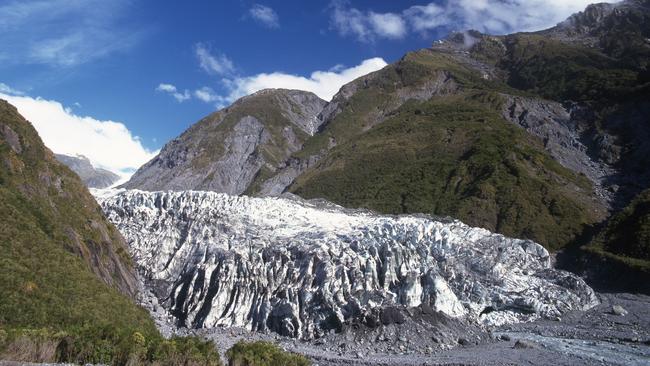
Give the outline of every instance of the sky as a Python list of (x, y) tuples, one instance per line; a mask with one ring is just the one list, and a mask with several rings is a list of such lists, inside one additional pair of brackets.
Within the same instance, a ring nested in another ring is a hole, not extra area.
[(166, 142), (179, 135), (193, 123), (243, 96), (265, 88), (291, 88), (311, 91), (329, 101), (342, 85), (397, 60), (407, 52), (426, 47), (453, 31), (473, 29), (492, 34), (539, 30), (555, 25), (573, 13), (584, 9), (591, 1), (577, 0), (280, 0), (273, 1), (219, 0), (172, 1), (168, 0), (0, 0), (0, 98), (8, 100), (34, 125), (47, 146), (57, 153), (85, 155), (96, 165), (126, 176), (153, 157)]

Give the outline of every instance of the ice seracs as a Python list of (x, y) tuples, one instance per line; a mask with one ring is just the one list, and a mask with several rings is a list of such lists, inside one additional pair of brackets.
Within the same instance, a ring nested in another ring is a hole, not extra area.
[(347, 321), (362, 319), (374, 309), (392, 306), (415, 307), (425, 304), (450, 316), (481, 324), (495, 324), (558, 316), (570, 310), (584, 310), (598, 304), (594, 293), (578, 276), (551, 268), (549, 253), (533, 241), (513, 239), (455, 221), (421, 216), (383, 216), (364, 211), (352, 211), (321, 201), (304, 201), (294, 197), (253, 198), (209, 192), (152, 192), (116, 190), (94, 191), (108, 217), (126, 237), (137, 265), (163, 305), (177, 320), (180, 326), (199, 328), (234, 326), (263, 331), (271, 330), (286, 336), (312, 338), (341, 329)]

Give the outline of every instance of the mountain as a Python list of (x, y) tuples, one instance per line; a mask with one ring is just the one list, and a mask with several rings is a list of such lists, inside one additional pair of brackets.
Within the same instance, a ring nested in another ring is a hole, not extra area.
[(137, 264), (162, 305), (176, 321), (178, 326), (194, 328), (243, 327), (249, 330), (273, 331), (285, 336), (313, 339), (360, 324), (376, 329), (381, 324), (402, 323), (415, 313), (438, 314), (430, 332), (449, 331), (452, 323), (460, 323), (457, 337), (445, 336), (444, 345), (456, 345), (459, 333), (469, 337), (473, 325), (491, 326), (540, 318), (554, 318), (573, 310), (587, 310), (598, 303), (594, 293), (578, 276), (552, 268), (548, 251), (532, 241), (509, 238), (453, 220), (442, 220), (424, 216), (384, 216), (365, 211), (350, 210), (322, 201), (306, 201), (293, 197), (275, 197), (255, 198), (210, 192), (153, 192), (114, 190), (97, 196), (104, 210), (128, 240)]
[(233, 105), (208, 116), (194, 125), (180, 136), (166, 144), (157, 156), (138, 170), (123, 187), (150, 190), (211, 190), (233, 194), (242, 194), (248, 190), (252, 181), (259, 177), (271, 175), (291, 154), (300, 149), (305, 141), (316, 132), (321, 122), (315, 117), (326, 103), (312, 93), (278, 89), (262, 91), (236, 101)]
[(54, 154), (44, 146), (34, 127), (18, 113), (16, 108), (0, 99), (0, 360), (10, 360), (19, 362), (134, 365), (151, 363), (171, 365), (196, 364), (220, 366), (219, 356), (212, 343), (194, 338), (174, 338), (168, 341), (162, 338), (146, 310), (134, 303), (139, 284), (124, 238), (105, 217), (96, 201), (76, 174), (56, 159)]
[[(456, 33), (426, 49), (411, 52), (395, 63), (343, 86), (331, 102), (312, 105), (310, 116), (317, 115), (313, 136), (309, 135), (263, 164), (254, 148), (233, 150), (230, 135), (237, 133), (232, 124), (217, 125), (229, 131), (223, 134), (199, 133), (215, 118), (211, 116), (193, 126), (133, 178), (125, 187), (149, 190), (164, 189), (202, 189), (228, 193), (264, 196), (290, 192), (305, 198), (323, 198), (346, 207), (365, 208), (388, 214), (421, 213), (448, 216), (506, 235), (534, 240), (553, 250), (579, 244), (609, 216), (626, 206), (637, 194), (650, 185), (649, 73), (647, 66), (650, 38), (648, 1), (630, 0), (611, 5), (597, 3), (553, 28), (539, 32), (492, 36), (473, 31)], [(224, 116), (255, 99), (260, 110), (276, 110), (276, 101), (263, 101), (255, 94), (212, 116)], [(224, 163), (223, 148), (243, 168), (243, 173)], [(222, 175), (238, 182), (234, 190), (232, 184), (205, 184)], [(176, 177), (172, 185), (149, 184), (156, 176)], [(213, 146), (202, 150), (201, 159), (195, 158), (198, 145)], [(261, 135), (246, 132), (257, 142)], [(263, 91), (261, 95), (272, 95), (278, 91)]]
[(117, 182), (121, 178), (118, 175), (105, 169), (93, 167), (88, 158), (82, 155), (79, 155), (75, 157), (62, 154), (55, 154), (56, 159), (70, 168), (78, 175), (87, 187), (92, 188), (106, 188)]
[(113, 225), (107, 221), (98, 205), (76, 174), (57, 161), (53, 153), (44, 146), (34, 128), (8, 102), (0, 101), (0, 229), (0, 327), (5, 329), (24, 328), (30, 329), (49, 328), (55, 330), (71, 330), (85, 323), (93, 327), (112, 326), (120, 331), (137, 329), (147, 335), (158, 334), (146, 311), (135, 305), (132, 299), (137, 290), (135, 272), (123, 238)]

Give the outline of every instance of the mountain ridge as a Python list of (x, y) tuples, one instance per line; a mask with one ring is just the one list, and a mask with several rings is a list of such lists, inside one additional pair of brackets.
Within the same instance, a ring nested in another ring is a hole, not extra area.
[[(270, 173), (304, 142), (319, 126), (317, 115), (325, 102), (312, 93), (282, 89), (261, 91), (240, 99), (231, 105), (206, 117), (178, 137), (165, 145), (159, 155), (139, 169), (123, 187), (154, 190), (161, 189), (183, 190), (189, 188), (215, 190), (236, 194), (242, 194), (256, 176)], [(214, 138), (221, 140), (221, 144), (212, 143)]]
[[(628, 0), (615, 5), (595, 4), (555, 27), (544, 31), (493, 36), (471, 31), (456, 33), (426, 49), (410, 52), (395, 63), (346, 84), (318, 114), (320, 124), (315, 134), (298, 143), (299, 147), (244, 178), (236, 191), (189, 184), (177, 189), (206, 189), (230, 193), (265, 196), (291, 192), (306, 198), (323, 198), (348, 207), (363, 207), (386, 213), (425, 213), (452, 216), (469, 223), (512, 236), (535, 240), (553, 250), (584, 244), (583, 237), (650, 185), (650, 128), (647, 123), (650, 76), (647, 71), (650, 31), (646, 25), (650, 7), (647, 0)], [(244, 151), (241, 159), (257, 159), (257, 152)], [(124, 187), (150, 189), (134, 182)], [(218, 146), (225, 141), (216, 137), (212, 142)]]
[(55, 158), (73, 170), (89, 188), (106, 188), (117, 182), (120, 178), (120, 176), (108, 170), (101, 168), (97, 168), (93, 166), (88, 158), (82, 155), (73, 156), (62, 154), (55, 154)]

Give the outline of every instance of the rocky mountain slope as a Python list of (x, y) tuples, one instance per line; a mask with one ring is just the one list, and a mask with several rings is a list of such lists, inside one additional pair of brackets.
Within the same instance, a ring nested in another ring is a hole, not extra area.
[(270, 175), (293, 153), (301, 148), (303, 143), (316, 132), (321, 122), (317, 117), (325, 102), (312, 93), (281, 89), (262, 91), (240, 99), (231, 106), (206, 117), (194, 125), (180, 136), (167, 144), (156, 157), (138, 170), (124, 187), (151, 190), (167, 189), (172, 190), (200, 189), (217, 191), (232, 194), (241, 194), (247, 191), (256, 177)]
[(134, 304), (130, 297), (134, 296), (137, 287), (134, 269), (122, 236), (104, 217), (100, 208), (76, 174), (55, 159), (54, 154), (44, 146), (35, 129), (7, 102), (0, 100), (0, 220), (0, 328), (11, 330), (15, 328), (67, 330), (86, 324), (91, 328), (111, 324), (120, 331), (137, 329), (146, 334), (157, 334), (153, 323), (146, 312)]
[(106, 188), (117, 182), (121, 178), (116, 174), (103, 168), (95, 168), (85, 156), (81, 155), (75, 157), (62, 154), (55, 154), (56, 159), (64, 164), (74, 171), (81, 179), (88, 188)]
[(221, 362), (213, 343), (192, 337), (175, 337), (170, 340), (163, 339), (147, 311), (136, 303), (141, 282), (136, 276), (134, 266), (123, 237), (104, 215), (99, 205), (76, 174), (56, 159), (54, 154), (44, 146), (34, 127), (18, 113), (16, 108), (0, 99), (0, 364), (37, 364), (198, 365), (220, 366)]
[[(265, 137), (252, 130), (235, 128), (236, 122), (217, 124), (230, 132), (224, 134), (200, 133), (221, 117), (210, 117), (194, 126), (178, 139), (171, 142), (161, 155), (145, 166), (125, 187), (144, 189), (203, 189), (221, 192), (264, 196), (292, 192), (304, 198), (323, 198), (346, 207), (367, 208), (388, 214), (423, 213), (448, 216), (510, 236), (534, 240), (553, 250), (581, 244), (612, 213), (621, 209), (650, 184), (650, 105), (648, 60), (650, 53), (650, 6), (648, 0), (629, 0), (618, 3), (593, 5), (554, 28), (540, 32), (491, 36), (472, 31), (457, 33), (427, 49), (409, 53), (397, 62), (345, 85), (331, 102), (310, 104), (308, 116), (317, 116), (313, 136), (307, 135), (271, 158), (255, 149)], [(252, 100), (260, 110), (276, 111), (277, 102), (254, 95), (212, 116), (226, 116), (236, 109), (242, 113), (235, 119), (245, 126), (253, 122), (246, 115), (262, 117), (243, 108)], [(242, 131), (256, 142), (241, 149), (230, 148), (233, 135)], [(155, 184), (157, 176), (172, 184)], [(276, 95), (275, 91), (264, 91), (260, 95)], [(224, 159), (223, 148), (230, 152)]]
[[(544, 148), (543, 140), (534, 138), (504, 118), (502, 110), (516, 92), (498, 81), (484, 79), (480, 73), (458, 62), (452, 55), (433, 50), (421, 50), (407, 55), (402, 60), (355, 83), (356, 92), (342, 102), (345, 107), (324, 125), (321, 133), (308, 141), (296, 157), (311, 164), (289, 185), (288, 190), (304, 198), (322, 197), (347, 207), (364, 207), (387, 213), (413, 213), (420, 212), (451, 216), (469, 224), (517, 237), (533, 239), (551, 248), (559, 248), (572, 240), (585, 226), (601, 220), (605, 211), (603, 201), (594, 197), (593, 182), (556, 162)], [(440, 87), (431, 87), (431, 80), (436, 80)]]
[(127, 238), (136, 262), (165, 309), (174, 316), (179, 326), (195, 328), (240, 327), (260, 331), (270, 330), (286, 336), (309, 339), (337, 332), (355, 322), (375, 327), (389, 324), (402, 316), (399, 309), (422, 309), (425, 313), (438, 312), (466, 324), (496, 325), (545, 317), (557, 317), (570, 310), (586, 310), (598, 303), (593, 291), (579, 278), (569, 273), (553, 269), (548, 251), (532, 241), (512, 239), (450, 220), (436, 220), (423, 216), (381, 216), (369, 212), (348, 210), (325, 202), (308, 202), (293, 198), (249, 198), (211, 192), (150, 192), (121, 190), (98, 193), (98, 199), (107, 215)]

